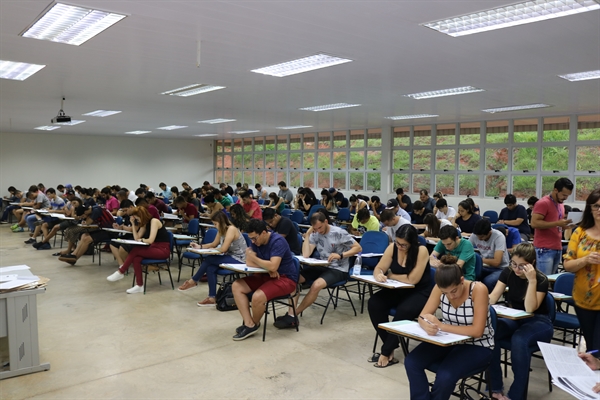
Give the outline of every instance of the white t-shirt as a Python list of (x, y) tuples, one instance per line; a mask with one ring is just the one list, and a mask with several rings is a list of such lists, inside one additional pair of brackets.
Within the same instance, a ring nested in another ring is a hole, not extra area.
[(394, 241), (396, 236), (395, 236), (397, 231), (402, 225), (409, 224), (412, 222), (402, 217), (399, 217), (398, 223), (396, 225), (392, 226), (386, 226), (385, 228), (385, 232), (388, 236), (390, 240), (390, 241)]
[(439, 210), (437, 211), (436, 216), (439, 220), (453, 218), (456, 216), (456, 210), (453, 208), (449, 206), (447, 208), (447, 213), (444, 213)]

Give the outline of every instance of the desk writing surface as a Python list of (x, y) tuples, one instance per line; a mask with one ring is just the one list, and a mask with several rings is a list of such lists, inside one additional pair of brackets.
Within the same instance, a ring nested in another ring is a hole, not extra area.
[(418, 323), (414, 321), (403, 320), (401, 321), (396, 321), (380, 324), (377, 326), (394, 334), (411, 338), (427, 342), (441, 346), (449, 346), (461, 343), (472, 338), (465, 335), (461, 335), (445, 332), (440, 332), (435, 335), (429, 335), (426, 331), (422, 329)]
[(125, 244), (138, 245), (149, 246), (149, 244), (135, 240), (121, 239), (112, 239), (112, 241), (121, 243)]
[(381, 287), (393, 289), (408, 288), (414, 288), (414, 285), (405, 283), (390, 279), (387, 279), (386, 282), (379, 282), (375, 279), (373, 275), (351, 275), (351, 278), (367, 283), (376, 285)]
[(91, 229), (95, 229), (99, 228), (99, 226), (94, 224), (89, 225), (85, 224), (77, 224), (78, 227), (81, 227)]
[(559, 276), (565, 273), (566, 272), (562, 272), (560, 273), (559, 273), (547, 275), (549, 282), (555, 282), (558, 277)]
[(213, 248), (205, 249), (198, 249), (190, 247), (185, 250), (187, 251), (199, 254), (210, 255), (222, 255), (225, 253), (223, 253), (217, 249)]
[(132, 234), (132, 232), (126, 230), (111, 228), (102, 228), (102, 230), (115, 233), (122, 233), (120, 234), (127, 233)]
[(224, 263), (226, 264), (222, 264), (218, 265), (222, 268), (223, 268), (237, 272), (246, 273), (268, 273), (268, 271), (262, 268), (250, 267), (245, 264), (240, 264)]
[(174, 214), (164, 213), (162, 217), (164, 219), (177, 220), (181, 218), (179, 216)]
[(495, 304), (491, 306), (495, 309), (498, 316), (504, 318), (511, 319), (515, 320), (520, 319), (533, 317), (533, 313), (530, 313), (525, 311), (512, 308), (501, 305)]
[(550, 291), (547, 293), (551, 294), (554, 299), (559, 301), (566, 300), (571, 300), (572, 298), (572, 296), (561, 293), (553, 292)]
[(205, 223), (199, 223), (199, 226), (204, 227), (211, 228), (215, 228), (217, 227), (213, 224)]
[(304, 257), (296, 255), (293, 256), (298, 259), (300, 263), (308, 265), (321, 266), (328, 266), (329, 262), (325, 260), (323, 260), (312, 258)]
[(196, 240), (196, 238), (188, 235), (180, 234), (173, 234), (174, 239), (179, 240)]

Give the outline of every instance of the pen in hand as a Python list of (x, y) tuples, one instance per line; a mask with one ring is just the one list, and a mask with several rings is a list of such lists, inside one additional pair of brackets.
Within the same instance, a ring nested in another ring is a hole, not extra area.
[(419, 316), (419, 318), (423, 320), (428, 324), (434, 326), (437, 330), (439, 333), (440, 328), (436, 325), (422, 316)]

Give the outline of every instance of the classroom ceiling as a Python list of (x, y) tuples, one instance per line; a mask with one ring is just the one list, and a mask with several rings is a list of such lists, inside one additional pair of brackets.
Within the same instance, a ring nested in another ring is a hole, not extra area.
[[(129, 16), (82, 45), (76, 46), (19, 37), (19, 33), (29, 26), (50, 3), (46, 0), (0, 0), (0, 59), (41, 64), (47, 66), (24, 82), (0, 79), (0, 131), (16, 133), (42, 132), (33, 128), (48, 124), (60, 109), (61, 97), (65, 96), (64, 112), (73, 118), (87, 120), (81, 125), (62, 127), (46, 134), (104, 135), (122, 138), (127, 131), (150, 130), (144, 137), (193, 138), (199, 134), (219, 134), (209, 139), (422, 124), (592, 113), (600, 113), (600, 80), (569, 82), (556, 75), (600, 69), (600, 10), (456, 38), (426, 28), (419, 24), (512, 3), (508, 0), (456, 1), (403, 0), (385, 1), (274, 0), (266, 1), (139, 1), (73, 0), (68, 3), (126, 14)], [(350, 63), (282, 78), (252, 73), (254, 69), (311, 55), (321, 52), (351, 59)], [(404, 94), (473, 85), (485, 92), (420, 100), (408, 98)], [(165, 91), (196, 83), (227, 86), (223, 89), (186, 98), (159, 94)], [(544, 102), (552, 108), (495, 114), (483, 113), (481, 109)], [(322, 112), (303, 111), (298, 108), (342, 102), (362, 104), (358, 107)], [(393, 122), (385, 117), (410, 114), (439, 114), (437, 118)], [(101, 118), (81, 115), (98, 109), (123, 111), (117, 115)], [(213, 118), (232, 118), (238, 121), (214, 125), (196, 123)], [(185, 125), (189, 128), (166, 132), (155, 129), (166, 125)], [(277, 126), (312, 125), (304, 130), (277, 130)], [(227, 132), (258, 129), (260, 133), (236, 135)]]

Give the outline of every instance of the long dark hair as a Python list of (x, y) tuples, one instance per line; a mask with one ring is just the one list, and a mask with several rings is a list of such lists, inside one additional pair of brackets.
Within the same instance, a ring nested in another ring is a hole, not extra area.
[(402, 239), (406, 241), (409, 245), (406, 258), (406, 266), (414, 266), (418, 258), (419, 248), (418, 233), (416, 228), (409, 224), (404, 224), (397, 230), (396, 234), (396, 238)]
[(586, 200), (586, 204), (585, 208), (583, 212), (582, 220), (579, 226), (585, 230), (592, 228), (595, 224), (593, 214), (591, 208), (593, 204), (597, 203), (600, 198), (600, 188), (592, 191)]
[(250, 220), (244, 210), (242, 205), (238, 204), (235, 204), (230, 207), (231, 223), (241, 231), (247, 232), (248, 224)]
[(424, 216), (423, 222), (427, 225), (427, 229), (431, 236), (434, 237), (439, 237), (439, 233), (441, 225), (440, 221), (439, 220), (434, 214), (431, 213)]

